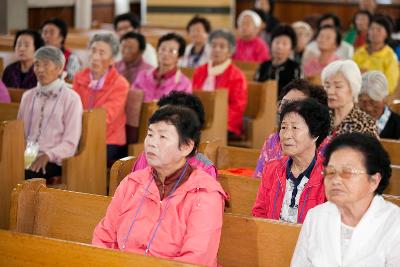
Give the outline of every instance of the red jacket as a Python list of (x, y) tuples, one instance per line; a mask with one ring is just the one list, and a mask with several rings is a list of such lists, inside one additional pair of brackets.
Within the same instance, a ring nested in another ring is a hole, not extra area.
[[(236, 135), (240, 135), (242, 131), (243, 116), (247, 103), (247, 85), (245, 76), (239, 68), (232, 64), (224, 71), (224, 72), (216, 77), (216, 88), (221, 89), (228, 89), (228, 130), (236, 134)], [(207, 67), (207, 63), (195, 69), (193, 77), (193, 90), (200, 90), (203, 86), (208, 74)]]
[(90, 82), (90, 69), (88, 68), (75, 74), (73, 84), (73, 88), (80, 96), (84, 109), (98, 108), (102, 108), (106, 110), (106, 143), (116, 145), (126, 145), (126, 139), (125, 126), (126, 122), (125, 107), (129, 86), (129, 84), (123, 76), (118, 73), (115, 67), (111, 67), (108, 73), (103, 86), (100, 90), (95, 91), (89, 88), (88, 86)]
[[(279, 220), (286, 188), (286, 174), (287, 162), (289, 158), (286, 156), (283, 158), (269, 162), (265, 167), (263, 172), (262, 179), (254, 206), (252, 212), (253, 216)], [(298, 211), (297, 223), (303, 223), (307, 213), (310, 209), (322, 203), (326, 202), (322, 171), (323, 169), (323, 158), (317, 154), (317, 159), (308, 181), (300, 197)]]

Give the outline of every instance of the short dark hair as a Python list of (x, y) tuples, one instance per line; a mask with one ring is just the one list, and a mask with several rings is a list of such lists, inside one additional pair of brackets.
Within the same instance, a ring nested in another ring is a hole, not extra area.
[(328, 165), (331, 155), (339, 149), (348, 148), (358, 151), (363, 155), (363, 163), (369, 175), (373, 175), (379, 172), (382, 178), (374, 194), (382, 194), (389, 184), (390, 178), (392, 172), (390, 164), (390, 159), (388, 153), (384, 149), (379, 140), (370, 134), (360, 133), (353, 132), (355, 133), (342, 134), (334, 138), (330, 144), (326, 147), (325, 154), (324, 166)]
[(26, 29), (24, 30), (18, 31), (15, 36), (13, 47), (15, 49), (18, 38), (22, 35), (27, 35), (31, 36), (34, 42), (35, 50), (35, 51), (44, 46), (44, 42), (40, 34), (36, 31), (28, 29)]
[(67, 37), (68, 32), (68, 28), (67, 24), (64, 20), (57, 18), (52, 18), (45, 21), (44, 22), (41, 27), (42, 31), (46, 25), (51, 24), (55, 26), (59, 29), (60, 33), (60, 34), (63, 38), (62, 42), (62, 46), (64, 46), (65, 41)]
[(170, 93), (161, 97), (157, 104), (160, 108), (168, 105), (181, 106), (192, 109), (196, 113), (200, 123), (200, 127), (202, 128), (204, 127), (205, 119), (205, 113), (203, 105), (201, 101), (197, 96), (180, 91), (171, 91)]
[(292, 90), (296, 90), (300, 91), (307, 96), (316, 100), (321, 104), (327, 106), (328, 102), (327, 101), (327, 94), (323, 87), (323, 86), (311, 84), (311, 83), (304, 79), (296, 79), (294, 80), (293, 80), (284, 87), (283, 88), (280, 95), (279, 96), (279, 100), (282, 100), (284, 96), (290, 92)]
[(280, 24), (274, 29), (271, 35), (271, 42), (276, 38), (280, 36), (287, 36), (291, 41), (291, 46), (293, 50), (296, 47), (297, 43), (297, 38), (296, 34), (294, 30), (290, 25), (284, 24)]
[(198, 117), (195, 112), (191, 109), (181, 106), (168, 105), (164, 107), (159, 109), (150, 117), (149, 121), (149, 125), (159, 122), (163, 121), (172, 124), (176, 129), (178, 133), (179, 137), (179, 147), (184, 144), (189, 144), (190, 140), (194, 142), (194, 146), (191, 152), (188, 157), (195, 155), (200, 141), (201, 131), (200, 123)]
[(317, 27), (320, 28), (321, 26), (322, 21), (329, 19), (332, 19), (334, 22), (334, 27), (341, 29), (341, 22), (339, 18), (336, 14), (332, 13), (327, 13), (325, 14), (324, 14), (319, 18), (317, 23)]
[(385, 30), (387, 34), (387, 38), (385, 40), (386, 45), (390, 40), (393, 27), (391, 19), (384, 15), (376, 15), (372, 17), (371, 24), (374, 23), (376, 23), (385, 28)]
[(168, 33), (164, 35), (158, 40), (157, 49), (158, 49), (163, 42), (167, 41), (174, 40), (179, 44), (178, 55), (179, 57), (183, 56), (185, 51), (186, 43), (185, 39), (180, 35), (175, 33)]
[(337, 47), (339, 47), (341, 43), (342, 39), (342, 36), (338, 28), (334, 26), (328, 25), (324, 25), (326, 26), (319, 27), (315, 36), (318, 37), (318, 36), (322, 30), (328, 29), (332, 29), (336, 34), (336, 37), (335, 42)]
[(129, 22), (134, 29), (136, 29), (140, 28), (140, 20), (137, 15), (130, 13), (123, 13), (125, 14), (121, 14), (115, 17), (113, 21), (114, 28), (116, 31), (118, 23), (122, 21), (129, 21)]
[(209, 20), (204, 17), (203, 17), (196, 15), (189, 21), (186, 28), (187, 32), (189, 32), (191, 26), (199, 23), (203, 25), (204, 29), (207, 33), (210, 33), (211, 31), (211, 25), (209, 21)]
[(140, 33), (132, 32), (128, 32), (122, 36), (120, 40), (121, 44), (123, 40), (129, 39), (133, 39), (137, 40), (139, 45), (139, 49), (141, 52), (145, 51), (146, 45), (146, 41), (145, 36)]
[(365, 15), (367, 16), (369, 21), (369, 25), (371, 24), (372, 18), (372, 14), (367, 10), (359, 10), (353, 15), (352, 22), (353, 24), (356, 29), (356, 19), (358, 15)]
[(300, 101), (289, 102), (288, 104), (284, 105), (282, 110), (280, 114), (280, 118), (279, 127), (280, 129), (284, 117), (289, 113), (296, 113), (302, 117), (306, 123), (309, 129), (310, 137), (314, 138), (318, 137), (316, 143), (316, 148), (320, 145), (328, 135), (330, 130), (330, 118), (329, 111), (328, 107), (321, 104), (314, 99), (308, 97), (307, 99)]

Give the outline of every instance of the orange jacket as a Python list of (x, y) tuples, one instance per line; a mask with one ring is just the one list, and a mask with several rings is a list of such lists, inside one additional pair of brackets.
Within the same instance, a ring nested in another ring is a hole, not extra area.
[(73, 85), (73, 89), (80, 95), (83, 106), (84, 109), (101, 108), (106, 109), (106, 143), (116, 145), (126, 145), (126, 139), (125, 126), (126, 122), (125, 105), (129, 88), (129, 84), (123, 76), (118, 73), (114, 66), (109, 69), (109, 70), (103, 86), (100, 90), (93, 90), (88, 86), (90, 82), (90, 69), (87, 68), (82, 71), (75, 74)]

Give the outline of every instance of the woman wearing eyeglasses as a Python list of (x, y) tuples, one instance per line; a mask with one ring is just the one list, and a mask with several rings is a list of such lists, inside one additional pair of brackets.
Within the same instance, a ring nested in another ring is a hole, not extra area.
[(327, 107), (320, 104), (315, 100), (310, 98), (302, 101), (291, 102), (284, 106), (280, 114), (279, 135), (282, 152), (285, 156), (279, 159), (271, 161), (265, 165), (262, 174), (262, 179), (254, 206), (252, 212), (253, 216), (284, 221), (294, 223), (302, 223), (309, 209), (325, 202), (325, 195), (322, 172), (323, 167), (322, 164), (323, 159), (317, 149), (322, 142), (328, 135), (330, 124), (329, 112)]
[(379, 141), (375, 138), (369, 135), (357, 133), (338, 135), (326, 149), (326, 155), (324, 175), (325, 190), (328, 202), (309, 211), (308, 215), (303, 225), (292, 260), (291, 265), (297, 267), (312, 266), (400, 266), (400, 208), (392, 203), (385, 201), (381, 195), (389, 183), (389, 179), (391, 175), (390, 160)]

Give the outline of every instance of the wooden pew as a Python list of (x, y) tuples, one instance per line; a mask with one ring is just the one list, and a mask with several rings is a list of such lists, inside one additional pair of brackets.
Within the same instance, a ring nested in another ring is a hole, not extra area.
[(8, 88), (8, 91), (10, 95), (11, 101), (11, 102), (16, 103), (20, 103), (22, 98), (22, 96), (27, 90), (16, 88)]
[(400, 166), (398, 165), (392, 165), (392, 174), (388, 188), (386, 189), (384, 193), (387, 194), (391, 195), (400, 196)]
[[(11, 211), (11, 230), (48, 237), (71, 241), (87, 243), (91, 241), (94, 227), (104, 215), (111, 198), (107, 197), (46, 188), (43, 181), (34, 178), (33, 181), (18, 185), (12, 195), (13, 203)], [(227, 267), (234, 266), (288, 266), (295, 246), (300, 229), (299, 225), (282, 223), (275, 221), (246, 217), (225, 213), (220, 246), (218, 256), (218, 260), (220, 264)]]
[(246, 77), (246, 80), (249, 81), (253, 81), (254, 79), (255, 74), (259, 66), (259, 63), (244, 61), (237, 60), (233, 60), (233, 64), (240, 68)]
[(134, 253), (122, 252), (115, 250), (100, 248), (80, 243), (31, 235), (22, 233), (0, 230), (0, 266), (18, 266), (22, 267), (29, 266), (48, 267), (57, 265), (68, 266), (78, 266), (87, 265), (92, 267), (127, 266), (195, 266), (193, 265), (152, 257), (148, 257)]
[(400, 142), (399, 140), (387, 139), (380, 139), (380, 141), (384, 148), (388, 153), (390, 157), (391, 163), (392, 164), (396, 165), (400, 165)]
[(108, 195), (113, 196), (115, 192), (116, 189), (121, 181), (131, 172), (133, 165), (135, 161), (135, 157), (131, 156), (129, 156), (118, 160), (112, 165), (110, 173), (109, 191)]
[(0, 121), (12, 120), (16, 120), (17, 118), (19, 107), (19, 103), (0, 103)]
[(180, 69), (182, 73), (186, 76), (191, 80), (193, 79), (193, 75), (195, 70), (194, 68), (185, 67), (181, 67)]
[(277, 106), (277, 85), (276, 81), (267, 81), (262, 83), (256, 82), (248, 82), (248, 103), (244, 115), (250, 118), (247, 127), (246, 138), (244, 141), (230, 141), (228, 145), (251, 148), (261, 148), (267, 136), (273, 132), (276, 126)]
[(0, 122), (0, 196), (0, 229), (7, 229), (9, 221), (10, 195), (13, 188), (24, 180), (24, 137), (23, 122), (19, 120), (13, 121), (4, 121)]
[(216, 143), (215, 147), (211, 144), (204, 149), (204, 153), (216, 166), (219, 170), (223, 169), (234, 168), (250, 168), (254, 169), (256, 166), (260, 151), (257, 149), (252, 149), (236, 147), (228, 146), (221, 146)]
[(0, 77), (2, 77), (2, 74), (4, 70), (4, 61), (2, 57), (0, 57)]

